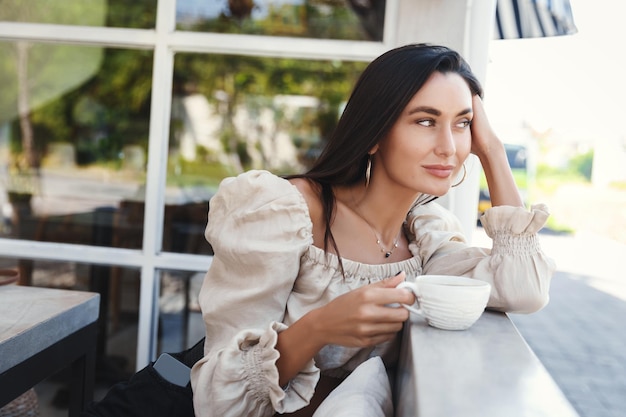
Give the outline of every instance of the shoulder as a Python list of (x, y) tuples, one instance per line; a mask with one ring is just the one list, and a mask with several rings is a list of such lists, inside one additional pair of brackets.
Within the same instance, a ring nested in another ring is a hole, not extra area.
[(220, 184), (217, 191), (210, 201), (210, 211), (219, 209), (233, 214), (244, 211), (259, 209), (266, 206), (272, 207), (285, 205), (290, 206), (306, 206), (305, 202), (297, 188), (285, 179), (267, 171), (261, 170), (251, 170), (233, 177), (225, 178)]
[(301, 193), (307, 204), (312, 215), (311, 217), (315, 218), (322, 213), (322, 205), (320, 195), (320, 189), (319, 185), (305, 178), (295, 178), (288, 181)]
[(295, 191), (288, 181), (268, 171), (260, 170), (250, 170), (236, 176), (223, 179), (214, 197), (223, 198), (227, 196), (231, 198), (236, 195), (245, 198), (253, 198), (258, 197), (273, 198), (276, 196), (293, 193)]
[(447, 209), (437, 202), (433, 201), (428, 203), (419, 205), (415, 207), (411, 210), (410, 215), (416, 217), (427, 217), (446, 218), (450, 220), (454, 218), (454, 216), (451, 211)]
[(436, 230), (445, 231), (461, 231), (462, 229), (459, 219), (453, 213), (436, 202), (431, 202), (416, 207), (410, 212), (407, 220), (411, 230), (417, 235), (426, 231)]
[[(234, 177), (228, 177), (222, 181), (216, 193), (209, 202), (209, 218), (224, 217), (234, 218), (241, 217), (246, 217), (254, 214), (259, 215), (264, 212), (279, 214), (292, 211), (297, 218), (296, 213), (307, 214), (307, 204), (303, 196), (295, 186), (285, 179), (267, 171), (257, 170), (251, 170)], [(277, 218), (274, 214), (269, 218)]]
[(321, 188), (319, 184), (305, 178), (294, 178), (289, 181), (295, 186), (306, 202), (312, 229), (314, 245), (320, 248), (325, 248), (324, 238), (326, 235), (326, 224), (321, 196)]
[(243, 173), (235, 177), (230, 177), (223, 180), (216, 193), (209, 202), (209, 216), (207, 228), (207, 238), (214, 239), (222, 236), (224, 231), (243, 233), (249, 238), (255, 235), (269, 237), (283, 233), (286, 235), (295, 234), (309, 235), (311, 222), (309, 218), (307, 203), (297, 188), (287, 180), (267, 171), (256, 170)]

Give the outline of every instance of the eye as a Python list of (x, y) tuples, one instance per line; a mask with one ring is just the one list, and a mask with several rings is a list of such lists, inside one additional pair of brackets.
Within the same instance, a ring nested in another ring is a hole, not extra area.
[(471, 120), (466, 119), (457, 123), (457, 127), (463, 129), (467, 128), (467, 127), (471, 126)]
[(420, 119), (415, 122), (418, 124), (425, 127), (430, 127), (434, 126), (435, 123), (434, 120), (430, 119)]

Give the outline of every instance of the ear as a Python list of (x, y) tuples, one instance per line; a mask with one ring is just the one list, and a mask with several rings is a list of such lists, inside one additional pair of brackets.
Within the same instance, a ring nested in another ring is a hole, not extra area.
[(369, 150), (368, 154), (371, 156), (372, 156), (378, 151), (379, 147), (379, 145), (377, 144)]

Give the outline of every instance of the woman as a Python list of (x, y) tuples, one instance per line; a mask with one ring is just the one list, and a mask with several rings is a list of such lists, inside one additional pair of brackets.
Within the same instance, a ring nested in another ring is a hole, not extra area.
[[(414, 296), (395, 287), (406, 278), (424, 274), (463, 275), (491, 282), (492, 292), (488, 306), (502, 311), (533, 312), (546, 305), (553, 263), (541, 252), (536, 235), (549, 215), (542, 206), (525, 211), (510, 171), (503, 146), (488, 124), (481, 100), (482, 89), (465, 61), (455, 52), (445, 47), (420, 44), (401, 47), (383, 54), (366, 68), (356, 85), (336, 129), (322, 155), (309, 173), (284, 179), (263, 171), (252, 171), (224, 181), (211, 201), (206, 236), (216, 253), (199, 295), (206, 329), (205, 356), (191, 369), (196, 416), (270, 416), (277, 412), (311, 415), (322, 400), (351, 372), (370, 357), (380, 356), (389, 369), (395, 365), (398, 352), (398, 334), (409, 315), (406, 309), (394, 307), (394, 303), (412, 304)], [(493, 206), (482, 219), (486, 232), (494, 239), (492, 250), (468, 247), (456, 219), (431, 199), (445, 194), (465, 174), (463, 164), (471, 151), (478, 156), (485, 170)]]

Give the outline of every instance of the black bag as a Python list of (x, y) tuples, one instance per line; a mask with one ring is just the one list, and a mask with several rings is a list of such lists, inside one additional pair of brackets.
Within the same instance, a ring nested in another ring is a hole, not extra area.
[[(101, 401), (91, 403), (80, 417), (195, 417), (193, 407), (193, 396), (190, 383), (183, 387), (174, 384), (164, 379), (154, 368), (154, 361), (132, 376), (129, 381), (115, 384)], [(203, 348), (205, 339), (203, 338), (191, 348), (182, 352), (170, 354), (175, 358), (190, 368), (203, 356)]]

